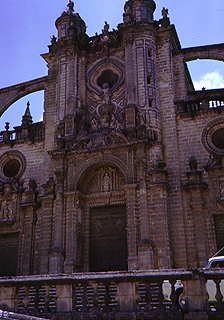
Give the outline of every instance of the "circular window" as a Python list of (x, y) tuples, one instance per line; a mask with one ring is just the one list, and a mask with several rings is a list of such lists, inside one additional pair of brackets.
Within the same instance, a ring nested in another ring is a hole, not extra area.
[(220, 149), (224, 149), (224, 128), (221, 128), (217, 130), (213, 133), (212, 138), (212, 142), (215, 146), (216, 147)]
[(18, 173), (20, 168), (20, 164), (18, 160), (14, 159), (11, 159), (7, 162), (6, 163), (3, 168), (3, 172), (6, 177), (10, 178), (15, 177)]
[(218, 118), (209, 123), (204, 129), (202, 135), (202, 141), (205, 148), (211, 153), (213, 153), (219, 155), (224, 155), (224, 118)]
[(0, 180), (4, 182), (9, 182), (13, 180), (15, 178), (19, 178), (23, 173), (25, 169), (25, 157), (18, 151), (9, 151), (11, 152), (7, 152), (0, 157), (0, 164), (1, 162), (0, 169)]

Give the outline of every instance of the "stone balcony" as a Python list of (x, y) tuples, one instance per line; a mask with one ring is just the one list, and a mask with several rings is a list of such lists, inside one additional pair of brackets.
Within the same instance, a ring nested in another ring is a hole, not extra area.
[[(108, 320), (135, 319), (192, 319), (224, 319), (223, 288), (220, 284), (224, 276), (224, 269), (206, 270), (191, 269), (193, 270), (160, 270), (128, 272), (83, 273), (67, 275), (41, 275), (10, 277), (0, 277), (0, 309), (6, 311), (3, 320), (9, 318), (14, 319), (23, 319), (21, 315), (27, 319), (26, 315), (33, 317), (39, 317), (47, 319), (104, 319)], [(181, 308), (178, 302), (178, 287), (183, 289), (183, 303)], [(212, 286), (212, 292), (206, 285), (207, 280)], [(18, 315), (13, 318), (12, 313)]]

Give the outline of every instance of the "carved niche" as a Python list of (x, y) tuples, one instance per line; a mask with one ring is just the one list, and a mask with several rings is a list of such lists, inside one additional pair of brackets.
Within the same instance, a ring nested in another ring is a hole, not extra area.
[(111, 166), (106, 166), (92, 172), (89, 176), (89, 178), (86, 182), (86, 189), (87, 193), (102, 193), (109, 192), (118, 191), (122, 190), (122, 186), (124, 186), (125, 182), (125, 181), (124, 177), (122, 173), (119, 169), (110, 167)]

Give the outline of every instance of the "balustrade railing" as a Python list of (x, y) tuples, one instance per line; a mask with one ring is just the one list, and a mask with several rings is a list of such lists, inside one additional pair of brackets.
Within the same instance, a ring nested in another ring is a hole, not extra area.
[(0, 143), (2, 142), (6, 143), (10, 143), (23, 140), (29, 140), (33, 141), (40, 140), (44, 138), (44, 127), (43, 122), (40, 122), (29, 125), (28, 127), (21, 126), (17, 127), (15, 127), (14, 130), (9, 130), (8, 126), (5, 131), (1, 131), (0, 134)]
[(191, 116), (195, 116), (199, 111), (207, 111), (210, 109), (217, 109), (218, 113), (223, 107), (224, 109), (224, 96), (223, 98), (217, 99), (207, 99), (209, 98), (203, 99), (192, 100), (186, 101), (182, 100), (180, 101), (176, 101), (176, 112), (179, 114), (185, 114), (187, 113), (191, 115)]
[[(203, 283), (208, 282), (206, 286), (209, 298), (206, 298), (207, 308), (201, 311), (214, 314), (219, 313), (224, 314), (224, 304), (223, 300), (224, 290), (224, 270), (218, 269), (214, 271), (197, 270), (197, 272), (188, 270), (178, 270), (138, 272), (118, 272), (63, 275), (56, 276), (52, 275), (19, 277), (11, 278), (0, 278), (0, 309), (28, 315), (39, 316), (50, 318), (60, 314), (72, 315), (70, 319), (82, 319), (85, 314), (85, 319), (115, 319), (115, 315), (120, 314), (132, 314), (139, 319), (144, 319), (145, 316), (151, 314), (159, 314), (166, 319), (168, 315), (175, 314), (175, 319), (181, 319), (182, 313), (191, 310), (190, 302), (189, 283), (198, 286), (198, 295), (197, 299), (200, 299), (200, 292)], [(179, 295), (183, 289), (183, 293), (181, 301)], [(201, 299), (205, 299), (203, 295), (202, 294)]]

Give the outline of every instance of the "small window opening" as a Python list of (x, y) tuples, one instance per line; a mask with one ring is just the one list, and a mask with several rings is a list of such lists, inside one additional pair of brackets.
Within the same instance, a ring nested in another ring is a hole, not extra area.
[(149, 105), (150, 108), (152, 106), (152, 102), (150, 98), (148, 101)]
[(150, 84), (151, 82), (151, 76), (149, 75), (147, 75), (147, 84)]
[(152, 51), (148, 50), (148, 57), (151, 57), (151, 52)]

